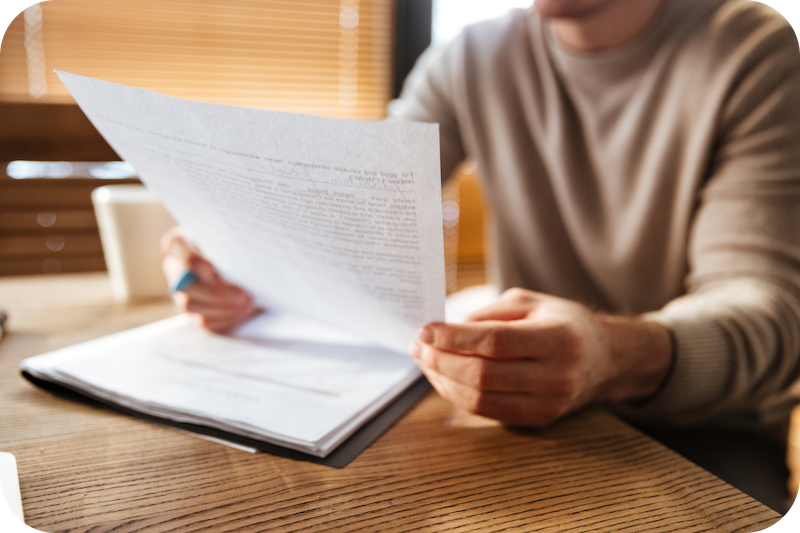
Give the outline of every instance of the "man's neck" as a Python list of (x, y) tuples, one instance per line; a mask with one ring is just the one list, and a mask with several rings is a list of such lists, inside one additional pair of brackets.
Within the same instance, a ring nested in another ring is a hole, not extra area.
[(622, 46), (634, 40), (647, 31), (653, 21), (659, 14), (666, 0), (619, 0), (610, 2), (601, 9), (584, 17), (576, 18), (553, 18), (556, 36), (561, 44), (569, 48), (585, 52), (607, 50)]

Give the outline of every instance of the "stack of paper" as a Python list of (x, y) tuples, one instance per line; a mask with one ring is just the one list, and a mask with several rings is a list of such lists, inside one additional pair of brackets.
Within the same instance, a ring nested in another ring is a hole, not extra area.
[(322, 458), (400, 394), (420, 376), (419, 370), (410, 358), (394, 351), (365, 343), (320, 325), (289, 315), (265, 314), (253, 320), (234, 335), (222, 336), (203, 331), (191, 325), (185, 315), (25, 360), (21, 369), (37, 378), (58, 383), (135, 411), (174, 421), (200, 425), (301, 451)]

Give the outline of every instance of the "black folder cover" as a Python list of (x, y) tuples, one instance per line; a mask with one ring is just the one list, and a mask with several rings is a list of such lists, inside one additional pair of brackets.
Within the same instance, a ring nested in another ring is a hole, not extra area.
[(431, 390), (431, 386), (423, 376), (416, 381), (394, 401), (365, 424), (326, 457), (322, 458), (294, 450), (209, 427), (169, 420), (136, 411), (63, 384), (38, 378), (25, 371), (21, 371), (23, 376), (35, 385), (60, 397), (96, 407), (133, 416), (145, 420), (228, 441), (257, 449), (261, 451), (288, 458), (316, 463), (336, 468), (342, 468), (346, 466), (388, 429), (403, 415)]

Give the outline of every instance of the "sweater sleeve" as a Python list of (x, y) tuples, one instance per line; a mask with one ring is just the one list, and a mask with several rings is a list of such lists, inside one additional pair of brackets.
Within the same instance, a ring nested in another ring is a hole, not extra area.
[(411, 72), (405, 80), (400, 98), (389, 105), (389, 118), (394, 119), (425, 122), (439, 123), (442, 181), (446, 181), (460, 162), (466, 159), (453, 102), (455, 76), (460, 64), (459, 59), (461, 55), (461, 39), (457, 39), (444, 49), (429, 48), (420, 56)]
[(702, 422), (746, 429), (776, 427), (785, 422), (795, 402), (790, 388), (800, 375), (800, 95), (800, 56), (795, 35), (783, 18), (773, 14), (759, 32), (754, 32), (727, 51), (727, 57), (738, 66), (725, 82), (729, 88), (720, 108), (718, 133), (709, 165), (710, 177), (702, 189), (689, 236), (687, 294), (670, 302), (663, 309), (645, 316), (667, 325), (673, 334), (675, 359), (671, 373), (659, 394), (644, 404), (624, 407), (621, 414), (638, 419), (656, 419), (684, 425)]

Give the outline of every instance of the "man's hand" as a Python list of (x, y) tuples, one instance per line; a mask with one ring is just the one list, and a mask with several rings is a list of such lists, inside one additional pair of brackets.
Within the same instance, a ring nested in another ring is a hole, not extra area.
[(463, 325), (432, 323), (421, 329), (418, 340), (410, 346), (410, 352), (432, 384), (442, 396), (470, 412), (498, 420), (509, 425), (542, 427), (571, 412), (593, 403), (610, 403), (645, 399), (656, 392), (667, 376), (672, 360), (672, 343), (667, 327), (635, 317), (616, 317), (596, 313), (579, 303), (521, 289), (512, 289), (502, 294), (497, 302), (471, 315)]
[(189, 241), (181, 227), (176, 227), (166, 233), (162, 238), (161, 247), (164, 254), (163, 269), (170, 284), (187, 268), (196, 274), (197, 280), (187, 288), (173, 294), (173, 298), (180, 309), (191, 314), (194, 321), (202, 327), (215, 332), (224, 332), (232, 329), (253, 316), (258, 312), (249, 294), (239, 287), (224, 280), (209, 261), (202, 256), (194, 245)]

